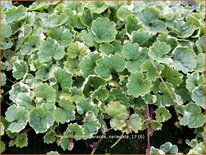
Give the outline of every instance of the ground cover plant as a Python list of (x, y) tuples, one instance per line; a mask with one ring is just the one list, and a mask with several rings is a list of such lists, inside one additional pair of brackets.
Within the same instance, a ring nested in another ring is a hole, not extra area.
[[(101, 145), (104, 136), (107, 136), (110, 131), (117, 131), (122, 136), (110, 147), (112, 148), (122, 141), (125, 135), (137, 134), (146, 131), (145, 148), (143, 153), (160, 154), (175, 154), (179, 153), (196, 154), (205, 154), (205, 148), (205, 65), (205, 32), (204, 22), (205, 2), (147, 2), (143, 1), (129, 2), (120, 1), (90, 2), (65, 1), (41, 2), (28, 2), (22, 3), (6, 1), (1, 1), (1, 8), (1, 140), (1, 152), (11, 153), (9, 147), (18, 147), (22, 149), (34, 144), (29, 143), (29, 139), (39, 136), (46, 145), (54, 144), (64, 152), (70, 153), (75, 147), (79, 151), (78, 142), (90, 140), (99, 135), (99, 139), (89, 145), (91, 154), (95, 153)], [(181, 132), (185, 131), (193, 134), (191, 137), (187, 137), (182, 141), (187, 147), (186, 152), (164, 137), (166, 141), (156, 147), (150, 142), (158, 131), (160, 135), (167, 122), (171, 122)], [(50, 148), (49, 153), (59, 153), (55, 149)], [(102, 153), (111, 153), (105, 147)], [(33, 136), (28, 135), (33, 131)]]

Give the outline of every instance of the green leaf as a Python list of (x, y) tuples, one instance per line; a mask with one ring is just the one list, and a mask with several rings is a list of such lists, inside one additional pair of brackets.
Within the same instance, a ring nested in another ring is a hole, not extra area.
[(22, 133), (18, 135), (16, 139), (16, 146), (22, 148), (28, 146), (28, 138), (26, 133)]
[(126, 31), (130, 34), (134, 31), (136, 31), (142, 27), (138, 22), (137, 18), (134, 16), (128, 15), (130, 16), (127, 16), (125, 27)]
[(61, 60), (64, 56), (65, 54), (64, 47), (60, 45), (57, 41), (48, 37), (47, 40), (44, 40), (41, 45), (39, 50), (40, 50), (38, 54), (39, 58), (42, 62), (47, 62), (53, 59), (51, 58), (54, 58), (56, 60)]
[(71, 44), (70, 45), (67, 49), (67, 54), (68, 58), (75, 59), (73, 58), (78, 58), (79, 60), (83, 60), (82, 59), (89, 51), (87, 46), (83, 43), (77, 41)]
[(100, 86), (98, 89), (93, 92), (91, 96), (93, 100), (94, 99), (95, 99), (99, 100), (104, 101), (108, 98), (109, 94), (109, 91), (104, 87), (106, 86)]
[(204, 119), (204, 114), (201, 113), (201, 108), (196, 104), (192, 103), (188, 103), (185, 107), (184, 115), (180, 120), (180, 125), (184, 125), (182, 126), (188, 125), (189, 128), (197, 128), (203, 126), (205, 122)]
[(40, 36), (36, 34), (31, 34), (33, 35), (29, 35), (27, 39), (23, 44), (22, 46), (21, 44), (20, 50), (21, 54), (25, 55), (29, 55), (33, 53), (33, 52), (37, 50), (38, 47), (39, 49), (40, 43)]
[(55, 120), (53, 114), (50, 112), (46, 111), (42, 108), (35, 108), (31, 110), (29, 116), (29, 122), (30, 126), (34, 129), (37, 134), (39, 133), (43, 133), (47, 131), (54, 123)]
[(82, 60), (79, 64), (80, 70), (82, 73), (84, 77), (88, 77), (88, 76), (96, 73), (94, 73), (94, 69), (96, 66), (96, 60), (100, 58), (99, 54), (95, 52), (91, 52), (93, 53), (89, 53), (88, 55), (84, 56)]
[(53, 130), (46, 132), (46, 133), (43, 138), (44, 139), (44, 143), (49, 144), (53, 143), (54, 141), (55, 143), (56, 137), (55, 136), (56, 134), (54, 130)]
[(53, 14), (49, 15), (47, 19), (44, 19), (44, 25), (47, 27), (58, 27), (62, 25), (67, 22), (68, 17), (65, 13), (61, 13), (60, 15)]
[(128, 122), (128, 126), (133, 132), (138, 133), (139, 131), (140, 129), (141, 131), (143, 123), (141, 117), (137, 114), (132, 114), (129, 119)]
[(171, 48), (170, 45), (166, 44), (168, 43), (158, 41), (154, 43), (153, 44), (150, 48), (150, 52), (148, 54), (151, 58), (161, 63), (163, 63), (167, 64), (171, 62), (171, 59), (166, 55), (170, 52)]
[(149, 93), (152, 86), (150, 81), (148, 79), (144, 79), (144, 77), (143, 73), (139, 72), (134, 72), (136, 73), (131, 73), (130, 77), (128, 78), (128, 82), (126, 86), (127, 87), (127, 91), (128, 95), (131, 95), (137, 98), (137, 97), (142, 96), (143, 96)]
[(94, 135), (97, 134), (99, 129), (100, 129), (101, 125), (99, 122), (99, 119), (98, 121), (97, 117), (94, 112), (90, 111), (89, 111), (85, 114), (85, 118), (83, 120), (84, 123), (83, 126), (85, 134), (85, 138), (90, 138)]
[(56, 100), (56, 91), (50, 86), (46, 83), (39, 85), (35, 88), (35, 94), (37, 98), (45, 99), (50, 102), (52, 102)]
[(125, 106), (117, 101), (111, 101), (106, 107), (105, 112), (106, 110), (106, 113), (114, 118), (121, 120), (126, 119), (129, 117), (129, 112), (127, 110), (126, 106)]
[(69, 31), (71, 30), (67, 29), (63, 26), (61, 27), (57, 27), (49, 29), (48, 36), (52, 38), (53, 39), (54, 39), (59, 42), (62, 46), (66, 47), (70, 45), (72, 43), (73, 39), (73, 34)]
[(95, 36), (94, 39), (97, 43), (108, 42), (112, 42), (114, 40), (117, 33), (117, 30), (115, 28), (115, 24), (114, 22), (109, 20), (108, 18), (104, 18), (98, 17), (97, 19), (92, 22), (92, 24), (91, 29), (94, 36)]
[(155, 116), (156, 120), (160, 122), (164, 122), (170, 119), (171, 118), (171, 114), (170, 114), (169, 110), (168, 110), (164, 107), (159, 107), (155, 112), (156, 115)]
[(79, 125), (76, 123), (72, 124), (68, 124), (68, 126), (66, 130), (63, 134), (63, 136), (67, 138), (67, 139), (70, 138), (74, 138), (75, 140), (79, 140), (83, 139), (83, 138), (85, 134), (83, 127)]
[(98, 107), (96, 107), (98, 106), (94, 104), (90, 99), (86, 99), (82, 98), (78, 104), (76, 106), (77, 111), (79, 114), (83, 114), (89, 111), (91, 111), (95, 114), (97, 114), (99, 111)]
[(120, 54), (114, 54), (116, 55), (112, 55), (106, 56), (101, 59), (99, 59), (96, 61), (97, 65), (95, 68), (95, 72), (99, 75), (104, 78), (108, 78), (114, 70), (117, 72), (122, 72), (124, 70), (125, 66), (125, 62), (124, 58), (119, 55)]
[(157, 38), (157, 41), (164, 42), (170, 45), (173, 51), (175, 48), (176, 48), (179, 43), (178, 44), (177, 38), (171, 36), (166, 33), (164, 34), (159, 34)]
[(59, 101), (58, 102), (59, 107), (56, 108), (53, 114), (54, 114), (54, 115), (56, 122), (63, 124), (67, 122), (67, 123), (70, 122), (70, 121), (75, 119), (75, 107), (71, 101), (63, 99), (62, 99)]
[(72, 85), (72, 75), (64, 69), (58, 68), (54, 71), (55, 79), (56, 77), (57, 81), (60, 85), (62, 90), (64, 91), (69, 90)]
[[(152, 81), (155, 81), (159, 76), (157, 72), (152, 63), (148, 60), (147, 60), (143, 63), (142, 63), (140, 67), (142, 71), (147, 72), (146, 74), (147, 78), (148, 79)], [(157, 68), (160, 73), (161, 73), (164, 68), (164, 66), (156, 62), (154, 62), (155, 67)]]
[(172, 144), (173, 143), (167, 142), (166, 143), (161, 145), (160, 148), (160, 150), (164, 151), (166, 154), (177, 154), (178, 153), (178, 149), (177, 146)]
[(6, 12), (6, 19), (5, 19), (7, 23), (17, 22), (22, 20), (27, 16), (27, 12), (25, 7), (21, 5), (17, 7), (15, 7), (9, 8)]
[(19, 132), (24, 129), (27, 124), (28, 120), (28, 111), (27, 111), (22, 107), (14, 105), (13, 105), (9, 107), (5, 113), (5, 118), (9, 123), (10, 121), (10, 123), (7, 130), (11, 131), (12, 133), (17, 132)]
[(199, 85), (199, 86), (194, 89), (193, 89), (191, 97), (194, 102), (195, 102), (204, 109), (205, 109), (205, 86), (203, 85)]
[(197, 64), (196, 60), (195, 59), (195, 55), (194, 51), (190, 49), (187, 47), (177, 47), (173, 52), (173, 66), (174, 66), (176, 70), (181, 71), (186, 74), (191, 71), (192, 71), (196, 68)]
[(196, 58), (197, 62), (197, 67), (195, 69), (196, 72), (204, 72), (205, 70), (205, 54), (203, 53), (199, 53)]
[(144, 29), (140, 29), (137, 31), (133, 31), (132, 34), (132, 42), (137, 43), (141, 46), (146, 47), (150, 46), (152, 43), (151, 38), (152, 40), (152, 36), (149, 32), (142, 30)]
[(133, 43), (129, 43), (125, 45), (124, 44), (122, 51), (122, 53), (124, 57), (127, 61), (126, 64), (126, 68), (127, 68), (129, 72), (134, 72), (140, 70), (140, 66), (148, 57), (148, 51), (150, 51), (146, 48), (144, 48), (138, 47), (140, 46), (136, 43), (132, 44)]
[(5, 128), (3, 123), (1, 121), (0, 123), (0, 135), (3, 136), (4, 134), (4, 132)]
[(106, 2), (95, 1), (93, 2), (87, 2), (85, 3), (85, 7), (90, 9), (92, 13), (95, 13), (100, 14), (104, 12), (108, 7), (105, 3)]
[(99, 45), (99, 51), (101, 51), (101, 54), (104, 55), (114, 54), (114, 46), (112, 44), (108, 43), (103, 43)]
[(162, 71), (162, 75), (166, 80), (166, 81), (170, 83), (175, 87), (179, 87), (180, 85), (181, 83), (182, 85), (183, 79), (183, 75), (178, 72), (172, 68), (168, 66), (165, 66), (164, 70)]
[(2, 22), (1, 29), (1, 34), (2, 40), (3, 40), (10, 37), (12, 34), (12, 30), (9, 24), (3, 23)]
[(165, 154), (164, 151), (163, 151), (159, 149), (157, 149), (153, 146), (151, 146), (150, 153), (151, 154)]
[(117, 9), (116, 14), (117, 18), (121, 20), (122, 21), (126, 21), (128, 16), (132, 15), (132, 12), (128, 9), (125, 7), (121, 7)]
[(119, 130), (123, 132), (123, 130), (127, 125), (125, 121), (126, 120), (121, 120), (114, 118), (113, 117), (110, 121), (111, 129), (112, 127), (115, 131)]
[(22, 61), (16, 61), (18, 62), (14, 63), (13, 70), (12, 69), (13, 77), (16, 78), (18, 80), (24, 77), (24, 76), (28, 71), (28, 66), (26, 62)]
[(197, 87), (202, 84), (204, 84), (205, 80), (204, 76), (199, 74), (200, 73), (193, 72), (195, 73), (189, 74), (187, 75), (186, 84), (186, 88), (191, 92)]
[(32, 100), (31, 96), (28, 95), (28, 94), (20, 92), (21, 93), (18, 93), (15, 100), (17, 105), (18, 105), (25, 108), (26, 110), (30, 111), (34, 106), (34, 104)]

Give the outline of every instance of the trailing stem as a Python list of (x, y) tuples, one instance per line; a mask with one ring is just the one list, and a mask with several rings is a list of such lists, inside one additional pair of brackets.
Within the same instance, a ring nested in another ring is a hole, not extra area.
[[(150, 150), (151, 146), (150, 140), (152, 131), (151, 125), (149, 122), (147, 129), (147, 143), (146, 154), (150, 154)], [(146, 115), (145, 119), (149, 119), (150, 117), (149, 104), (146, 104)]]

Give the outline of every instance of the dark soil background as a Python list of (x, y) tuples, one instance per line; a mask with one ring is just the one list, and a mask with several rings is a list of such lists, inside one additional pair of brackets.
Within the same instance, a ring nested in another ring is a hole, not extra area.
[[(2, 139), (6, 144), (6, 150), (3, 154), (45, 154), (50, 151), (57, 151), (62, 154), (90, 154), (93, 149), (89, 146), (95, 142), (99, 139), (92, 139), (84, 141), (76, 141), (74, 147), (73, 151), (63, 151), (60, 146), (57, 146), (56, 143), (50, 144), (44, 144), (43, 139), (44, 134), (36, 134), (32, 129), (28, 134), (29, 143), (27, 147), (22, 148), (12, 147), (8, 147), (9, 139), (5, 136), (2, 137)], [(116, 139), (109, 138), (110, 135), (121, 135), (121, 132), (113, 131), (107, 132), (107, 138), (102, 140), (95, 153), (98, 154), (108, 153), (115, 154), (145, 154), (146, 146), (146, 131), (139, 132), (138, 134), (130, 134), (128, 139), (122, 139), (115, 147), (111, 148), (111, 146), (118, 140)], [(162, 130), (154, 132), (151, 138), (151, 145), (157, 148), (159, 148), (161, 144), (163, 144), (166, 142), (170, 142), (177, 145), (179, 149), (179, 151), (186, 154), (190, 148), (185, 144), (185, 140), (194, 138), (194, 132), (195, 131), (183, 126), (182, 130), (173, 124), (177, 121), (175, 113), (172, 107), (169, 109), (173, 117), (168, 121), (163, 124)], [(1, 113), (4, 114), (9, 105), (11, 101), (9, 100), (8, 95), (4, 95), (4, 100), (1, 105)], [(20, 2), (14, 2), (15, 5), (23, 4), (26, 7), (33, 3), (30, 1)], [(5, 93), (9, 90), (12, 83), (7, 80), (7, 87), (3, 88)], [(8, 72), (6, 77), (12, 77), (12, 74)]]

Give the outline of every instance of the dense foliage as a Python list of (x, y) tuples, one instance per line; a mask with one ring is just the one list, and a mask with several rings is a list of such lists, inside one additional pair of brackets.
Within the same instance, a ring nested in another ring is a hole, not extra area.
[[(195, 139), (187, 140), (187, 144), (191, 147), (190, 153), (204, 153), (204, 129), (205, 119), (204, 115), (205, 105), (205, 79), (204, 75), (205, 69), (205, 58), (204, 3), (200, 3), (190, 6), (185, 2), (79, 2), (56, 2), (35, 2), (26, 8), (22, 5), (15, 6), (10, 2), (2, 2), (1, 7), (1, 73), (2, 100), (1, 106), (9, 101), (9, 107), (1, 117), (1, 136), (7, 135), (10, 139), (8, 146), (24, 147), (28, 145), (28, 129), (32, 128), (37, 134), (44, 133), (44, 142), (48, 144), (55, 143), (64, 149), (72, 150), (74, 141), (90, 139), (95, 135), (106, 132), (110, 128), (121, 131), (126, 134), (138, 132), (147, 128), (150, 123), (153, 130), (161, 130), (163, 122), (168, 121), (172, 116), (168, 108), (173, 107), (177, 115), (180, 126), (187, 126), (193, 130), (196, 135)], [(151, 153), (178, 153), (178, 147), (168, 142), (157, 148), (151, 147)], [(146, 117), (146, 104), (154, 107), (154, 118)], [(6, 148), (5, 143), (1, 140), (1, 152)], [(61, 126), (67, 125), (66, 130), (62, 130)], [(109, 119), (109, 125), (104, 121)], [(12, 81), (12, 87), (8, 88)]]

